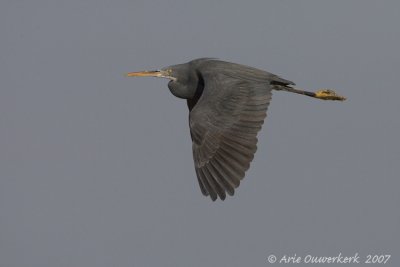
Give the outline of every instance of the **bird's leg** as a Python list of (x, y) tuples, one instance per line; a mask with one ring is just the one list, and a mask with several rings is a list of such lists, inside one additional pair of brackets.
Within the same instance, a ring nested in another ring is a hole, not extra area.
[(342, 101), (346, 100), (346, 97), (341, 96), (336, 93), (335, 91), (328, 89), (322, 89), (315, 92), (311, 92), (290, 86), (285, 86), (279, 85), (274, 87), (275, 90), (281, 90), (304, 95), (323, 100), (335, 100)]

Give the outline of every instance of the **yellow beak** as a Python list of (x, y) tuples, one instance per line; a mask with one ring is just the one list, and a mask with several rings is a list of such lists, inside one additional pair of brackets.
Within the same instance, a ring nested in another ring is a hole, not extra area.
[(130, 72), (125, 74), (126, 77), (156, 77), (167, 78), (173, 80), (177, 79), (171, 76), (170, 76), (168, 71), (160, 70), (154, 70), (150, 71), (146, 71), (134, 72)]

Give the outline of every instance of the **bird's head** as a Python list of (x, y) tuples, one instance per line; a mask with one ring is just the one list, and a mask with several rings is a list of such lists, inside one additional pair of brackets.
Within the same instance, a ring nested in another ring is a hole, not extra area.
[(146, 71), (136, 72), (130, 72), (125, 75), (128, 77), (157, 77), (170, 79), (168, 86), (172, 94), (179, 98), (189, 99), (193, 98), (199, 85), (200, 80), (194, 68), (187, 64), (180, 64), (166, 67), (159, 70)]

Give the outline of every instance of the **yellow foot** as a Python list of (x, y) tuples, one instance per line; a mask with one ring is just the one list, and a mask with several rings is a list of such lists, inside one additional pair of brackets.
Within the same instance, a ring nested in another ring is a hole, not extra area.
[(342, 101), (346, 100), (346, 97), (341, 96), (336, 93), (335, 91), (327, 89), (323, 89), (316, 92), (315, 93), (315, 97), (319, 99), (326, 100), (335, 100)]

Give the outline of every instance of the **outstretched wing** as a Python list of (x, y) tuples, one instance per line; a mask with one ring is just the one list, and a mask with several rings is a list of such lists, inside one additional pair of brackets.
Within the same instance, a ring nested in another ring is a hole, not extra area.
[(193, 154), (196, 172), (202, 193), (206, 196), (210, 196), (213, 201), (219, 198), (224, 200), (227, 192), (231, 196), (244, 177), (257, 149), (257, 134), (260, 130), (266, 116), (266, 112), (272, 95), (271, 86), (267, 81), (259, 81), (234, 77), (223, 73), (210, 72), (204, 75), (204, 89), (200, 98), (191, 111), (189, 118), (190, 130), (193, 143)]

